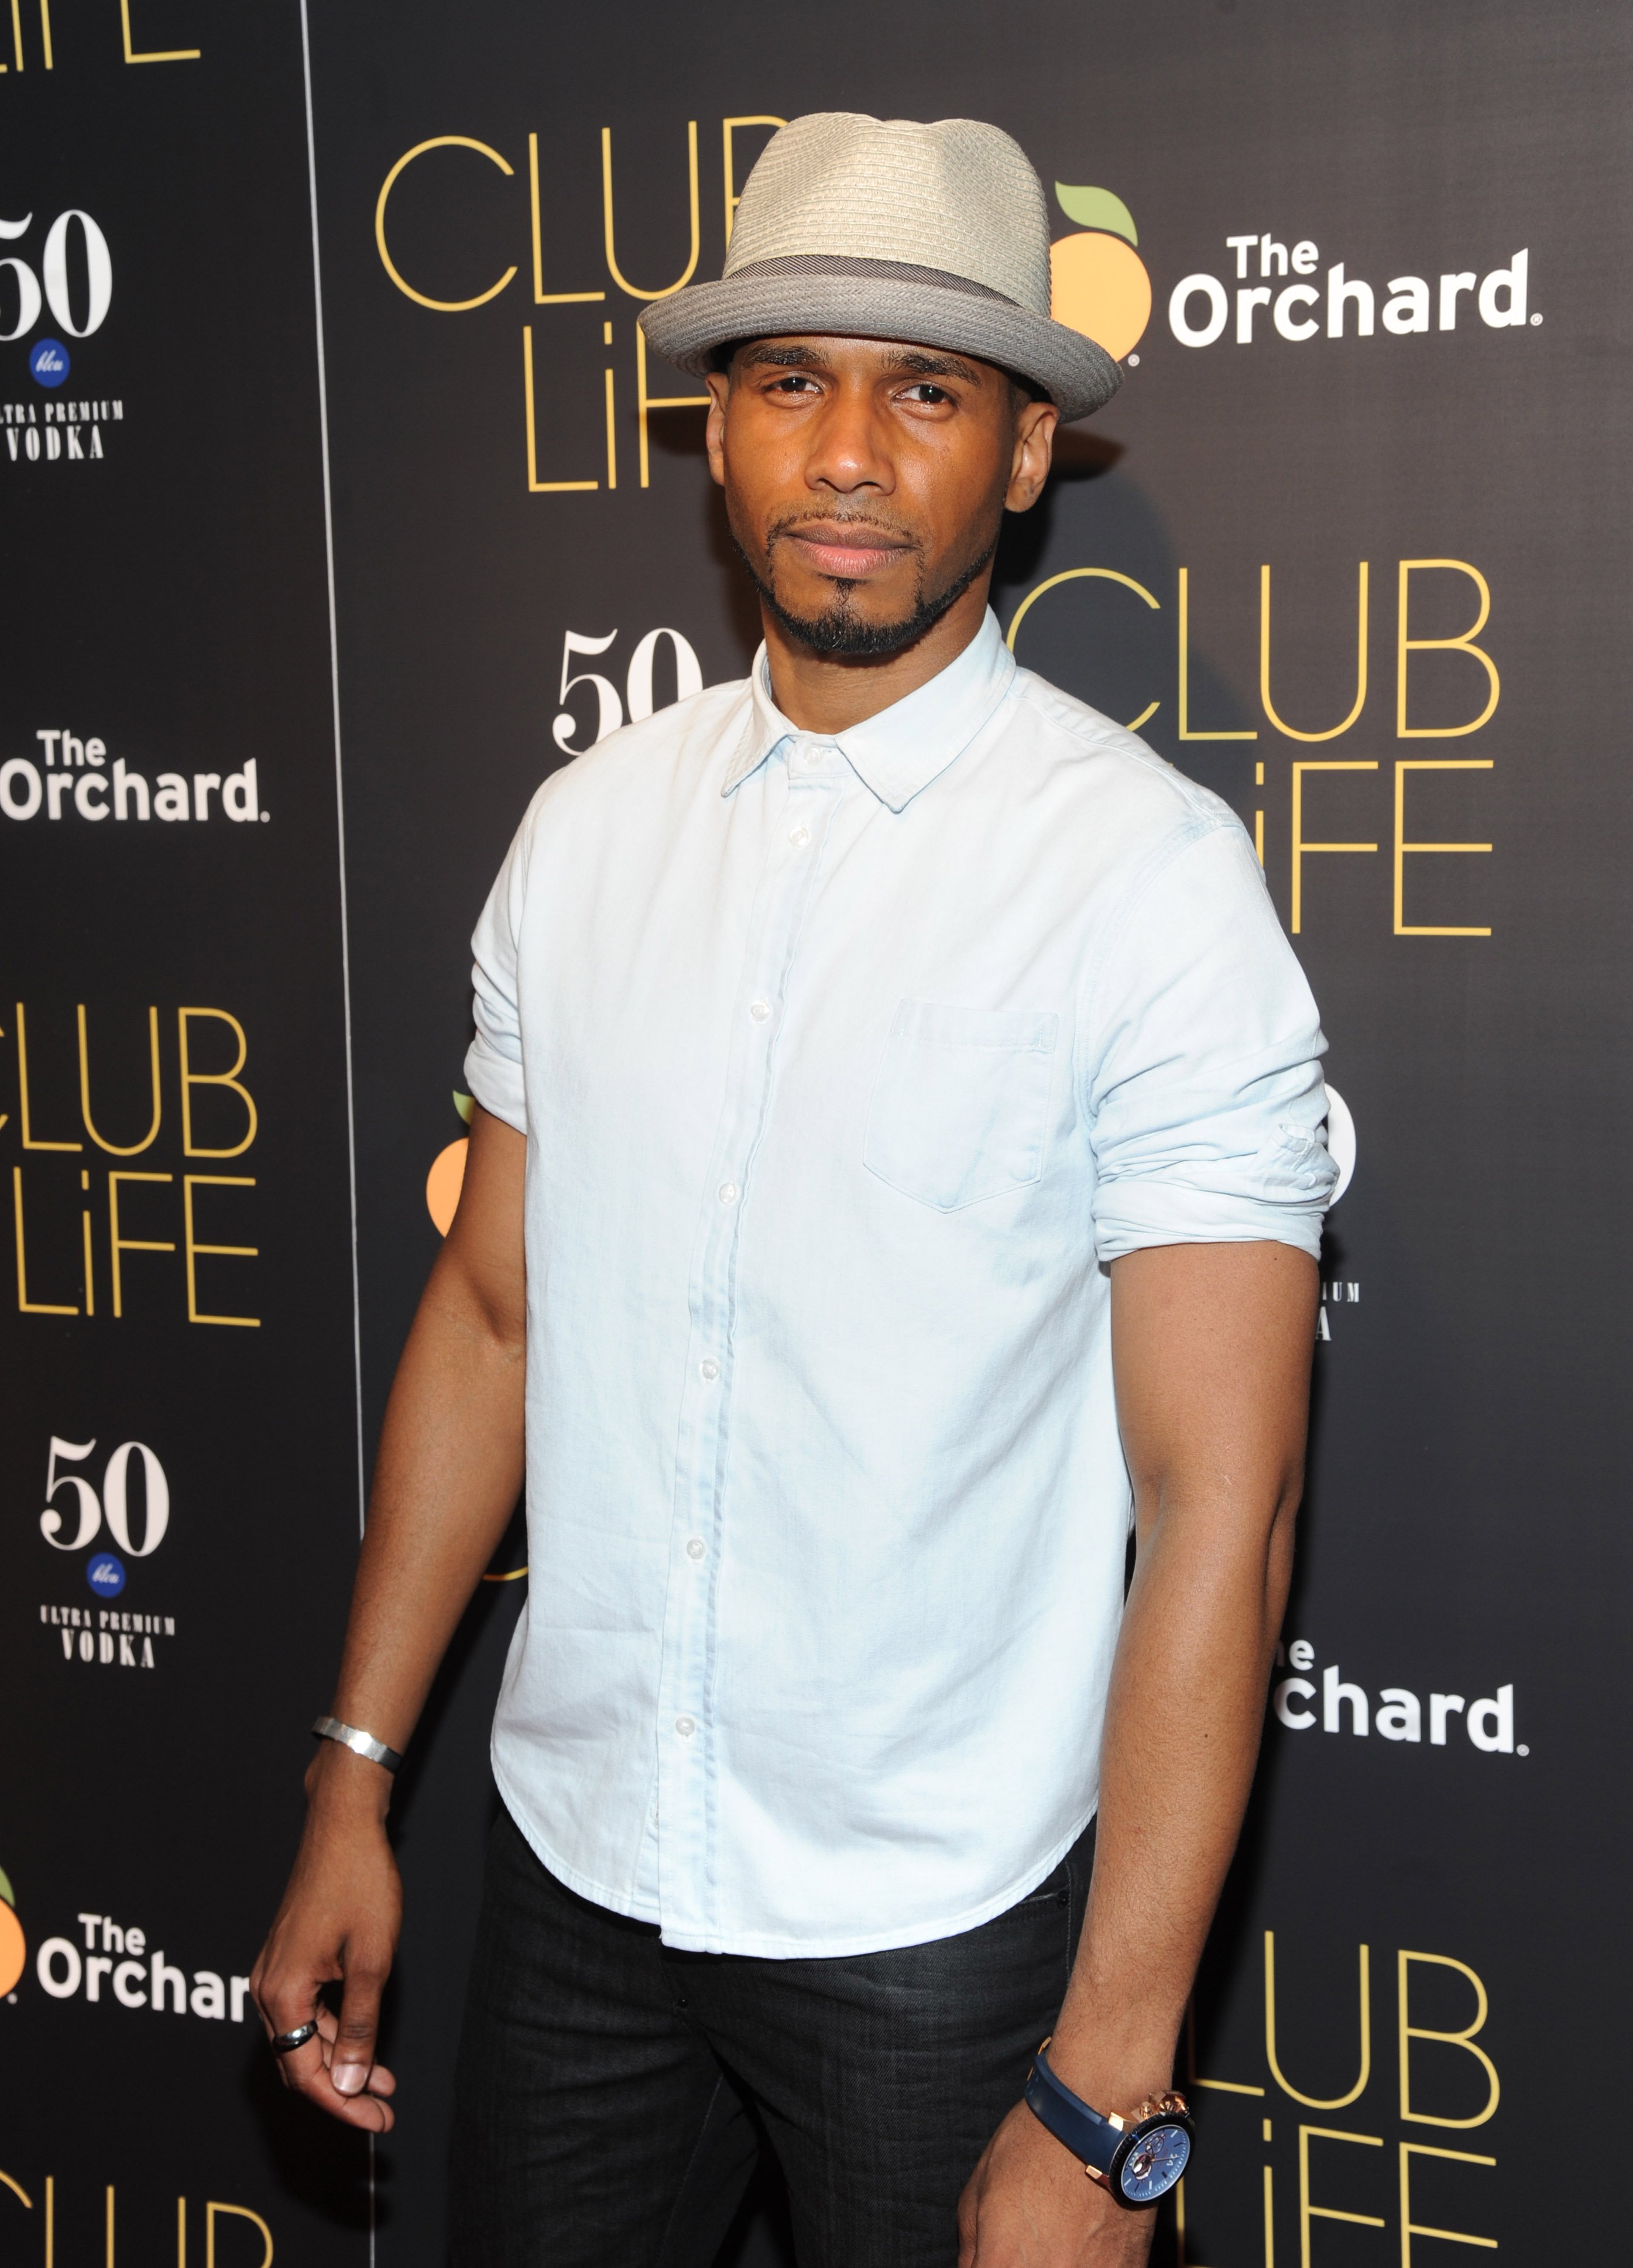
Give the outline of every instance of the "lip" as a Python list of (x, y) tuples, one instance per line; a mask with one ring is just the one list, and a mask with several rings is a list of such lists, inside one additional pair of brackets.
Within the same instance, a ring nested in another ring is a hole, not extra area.
[(890, 567), (908, 552), (908, 545), (886, 540), (861, 541), (838, 526), (826, 527), (820, 526), (791, 532), (783, 540), (792, 544), (805, 563), (819, 573), (835, 579), (860, 580)]

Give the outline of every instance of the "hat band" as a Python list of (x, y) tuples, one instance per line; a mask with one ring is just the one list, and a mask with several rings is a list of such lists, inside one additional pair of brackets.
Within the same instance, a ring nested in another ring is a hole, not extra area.
[(721, 280), (733, 282), (764, 276), (846, 276), (931, 284), (1008, 306), (1019, 307), (1020, 303), (980, 283), (957, 274), (913, 263), (867, 257), (820, 254), (784, 255), (731, 269)]

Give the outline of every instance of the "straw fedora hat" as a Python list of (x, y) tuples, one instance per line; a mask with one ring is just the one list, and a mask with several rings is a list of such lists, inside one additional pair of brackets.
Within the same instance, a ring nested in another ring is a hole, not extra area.
[(699, 376), (714, 367), (718, 349), (739, 340), (812, 333), (894, 340), (971, 354), (1033, 381), (1070, 421), (1101, 407), (1122, 382), (1119, 364), (1090, 337), (1051, 319), (1048, 206), (1038, 175), (1018, 144), (993, 125), (959, 118), (928, 123), (822, 112), (791, 121), (768, 144), (743, 188), (721, 280), (691, 286), (646, 306), (639, 319), (651, 346), (679, 367)]

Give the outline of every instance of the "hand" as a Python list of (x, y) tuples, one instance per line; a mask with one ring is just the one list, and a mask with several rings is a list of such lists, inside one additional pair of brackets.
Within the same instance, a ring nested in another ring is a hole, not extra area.
[(1131, 2211), (1117, 2205), (1022, 2102), (1010, 2111), (985, 2150), (960, 2200), (958, 2268), (1139, 2268), (1148, 2260), (1156, 2215), (1150, 2210)]
[[(270, 2037), (294, 2029), (316, 2016), (320, 2034), (294, 2052), (276, 2058), (283, 2084), (343, 2123), (369, 2132), (388, 2132), (395, 2120), (388, 2101), (397, 2082), (373, 2058), (380, 1999), (401, 1926), (401, 1884), (384, 1827), (389, 1778), (380, 1768), (327, 1743), (307, 1773), (308, 1815), (295, 1866), (274, 1924), (251, 1976), (251, 1991)], [(339, 2017), (318, 2002), (320, 1987), (336, 1980), (343, 1985)]]

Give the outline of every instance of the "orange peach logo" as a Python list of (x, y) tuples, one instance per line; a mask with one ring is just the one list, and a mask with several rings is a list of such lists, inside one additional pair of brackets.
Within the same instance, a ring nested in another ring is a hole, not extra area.
[(4, 1870), (0, 1870), (0, 1995), (11, 1994), (22, 1975), (26, 1961), (26, 1944), (24, 1932), (15, 1909), (15, 1896), (11, 1883)]
[(1056, 240), (1051, 247), (1052, 312), (1055, 320), (1091, 337), (1117, 361), (1126, 357), (1141, 339), (1150, 318), (1152, 294), (1149, 276), (1136, 250), (1137, 232), (1128, 206), (1112, 192), (1100, 188), (1070, 186), (1056, 183), (1056, 195), (1067, 217), (1079, 224), (1079, 231)]
[[(446, 1236), (457, 1210), (464, 1177), (469, 1138), (461, 1138), (451, 1143), (438, 1154), (430, 1169), (425, 1186), (425, 1200), (430, 1215), (440, 1235)], [(452, 1096), (453, 1105), (460, 1118), (468, 1125), (473, 1107), (473, 1098), (454, 1090)]]

